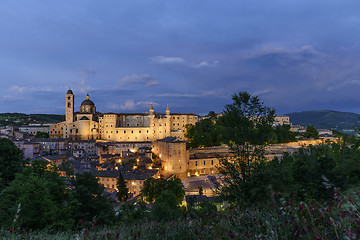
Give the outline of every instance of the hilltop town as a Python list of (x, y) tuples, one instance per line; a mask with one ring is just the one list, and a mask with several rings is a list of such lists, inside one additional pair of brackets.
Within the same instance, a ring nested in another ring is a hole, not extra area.
[[(7, 127), (1, 129), (1, 137), (12, 139), (16, 146), (24, 152), (24, 157), (30, 160), (39, 159), (60, 168), (64, 162), (68, 162), (74, 170), (74, 174), (86, 172), (92, 172), (108, 192), (114, 195), (117, 191), (117, 179), (120, 171), (126, 182), (131, 198), (139, 198), (145, 180), (149, 178), (161, 178), (170, 179), (176, 176), (182, 180), (188, 195), (196, 195), (200, 186), (204, 194), (210, 197), (214, 195), (215, 181), (218, 176), (217, 168), (219, 158), (229, 156), (229, 149), (227, 145), (196, 148), (187, 148), (185, 134), (187, 124), (192, 125), (209, 117), (190, 113), (172, 113), (168, 105), (165, 113), (156, 112), (151, 104), (148, 112), (142, 113), (102, 113), (97, 111), (95, 104), (88, 94), (81, 104), (79, 111), (75, 111), (74, 101), (75, 95), (69, 89), (65, 95), (65, 121), (56, 123), (25, 125), (18, 127)], [(272, 145), (265, 150), (267, 158), (281, 157), (283, 152), (292, 152), (303, 146), (322, 143), (327, 138), (332, 137), (332, 132), (328, 130), (321, 130), (319, 135), (324, 138), (317, 140), (305, 140), (292, 143)], [(276, 116), (274, 126), (285, 125), (292, 125), (288, 116)], [(292, 126), (292, 131), (305, 132), (306, 128), (298, 126)], [(38, 138), (39, 133), (44, 134), (50, 138)]]

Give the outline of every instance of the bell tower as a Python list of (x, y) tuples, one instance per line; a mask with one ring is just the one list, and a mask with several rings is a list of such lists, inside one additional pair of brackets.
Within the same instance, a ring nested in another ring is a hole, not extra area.
[(74, 120), (74, 97), (73, 93), (71, 89), (69, 89), (66, 94), (65, 96), (66, 108), (66, 123), (72, 123)]

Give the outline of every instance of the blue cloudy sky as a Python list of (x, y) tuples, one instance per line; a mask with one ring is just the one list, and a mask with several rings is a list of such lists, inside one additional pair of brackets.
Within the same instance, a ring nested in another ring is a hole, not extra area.
[(221, 112), (225, 103), (230, 103), (233, 92), (246, 91), (258, 96), (267, 105), (275, 108), (279, 114), (296, 111), (328, 109), (360, 113), (360, 0), (228, 0), (224, 1), (208, 0), (133, 0), (129, 1), (113, 0), (100, 1), (92, 0), (56, 0), (52, 1), (2, 0), (0, 11), (0, 112), (53, 113), (64, 113), (64, 94), (71, 87), (75, 95), (75, 102), (78, 107), (88, 91), (99, 112), (143, 112), (148, 110), (151, 101), (157, 111), (164, 111), (168, 102), (172, 112), (192, 112), (202, 114), (212, 111)]

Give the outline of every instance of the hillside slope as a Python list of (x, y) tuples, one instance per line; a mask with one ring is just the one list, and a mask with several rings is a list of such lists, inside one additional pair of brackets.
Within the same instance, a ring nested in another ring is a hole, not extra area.
[(354, 124), (360, 125), (360, 115), (354, 113), (333, 111), (327, 110), (323, 110), (319, 111), (310, 111), (296, 112), (285, 114), (290, 116), (290, 121), (295, 125), (300, 125), (305, 126), (312, 125), (319, 129), (335, 129), (339, 131), (346, 132), (353, 131)]
[(13, 113), (0, 113), (0, 126), (14, 125), (17, 126), (25, 125), (33, 123), (55, 123), (60, 122), (65, 120), (65, 115), (47, 114), (33, 114)]

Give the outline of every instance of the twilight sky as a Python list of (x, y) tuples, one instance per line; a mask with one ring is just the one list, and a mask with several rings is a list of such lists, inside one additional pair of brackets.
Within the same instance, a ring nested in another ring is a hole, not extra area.
[(230, 0), (222, 1), (210, 0), (133, 0), (129, 1), (109, 0), (104, 1), (74, 0), (33, 1), (23, 0), (2, 0), (0, 11), (0, 112), (51, 113), (64, 113), (66, 91), (71, 87), (75, 95), (76, 111), (88, 91), (99, 112), (143, 112), (149, 109), (150, 101), (154, 104), (155, 111), (165, 111), (167, 102), (172, 112), (189, 112), (205, 114), (211, 110), (221, 112), (224, 105), (231, 102), (233, 92), (246, 91), (258, 96), (268, 106), (275, 108), (279, 114), (297, 111), (327, 109), (360, 113), (360, 0)]

